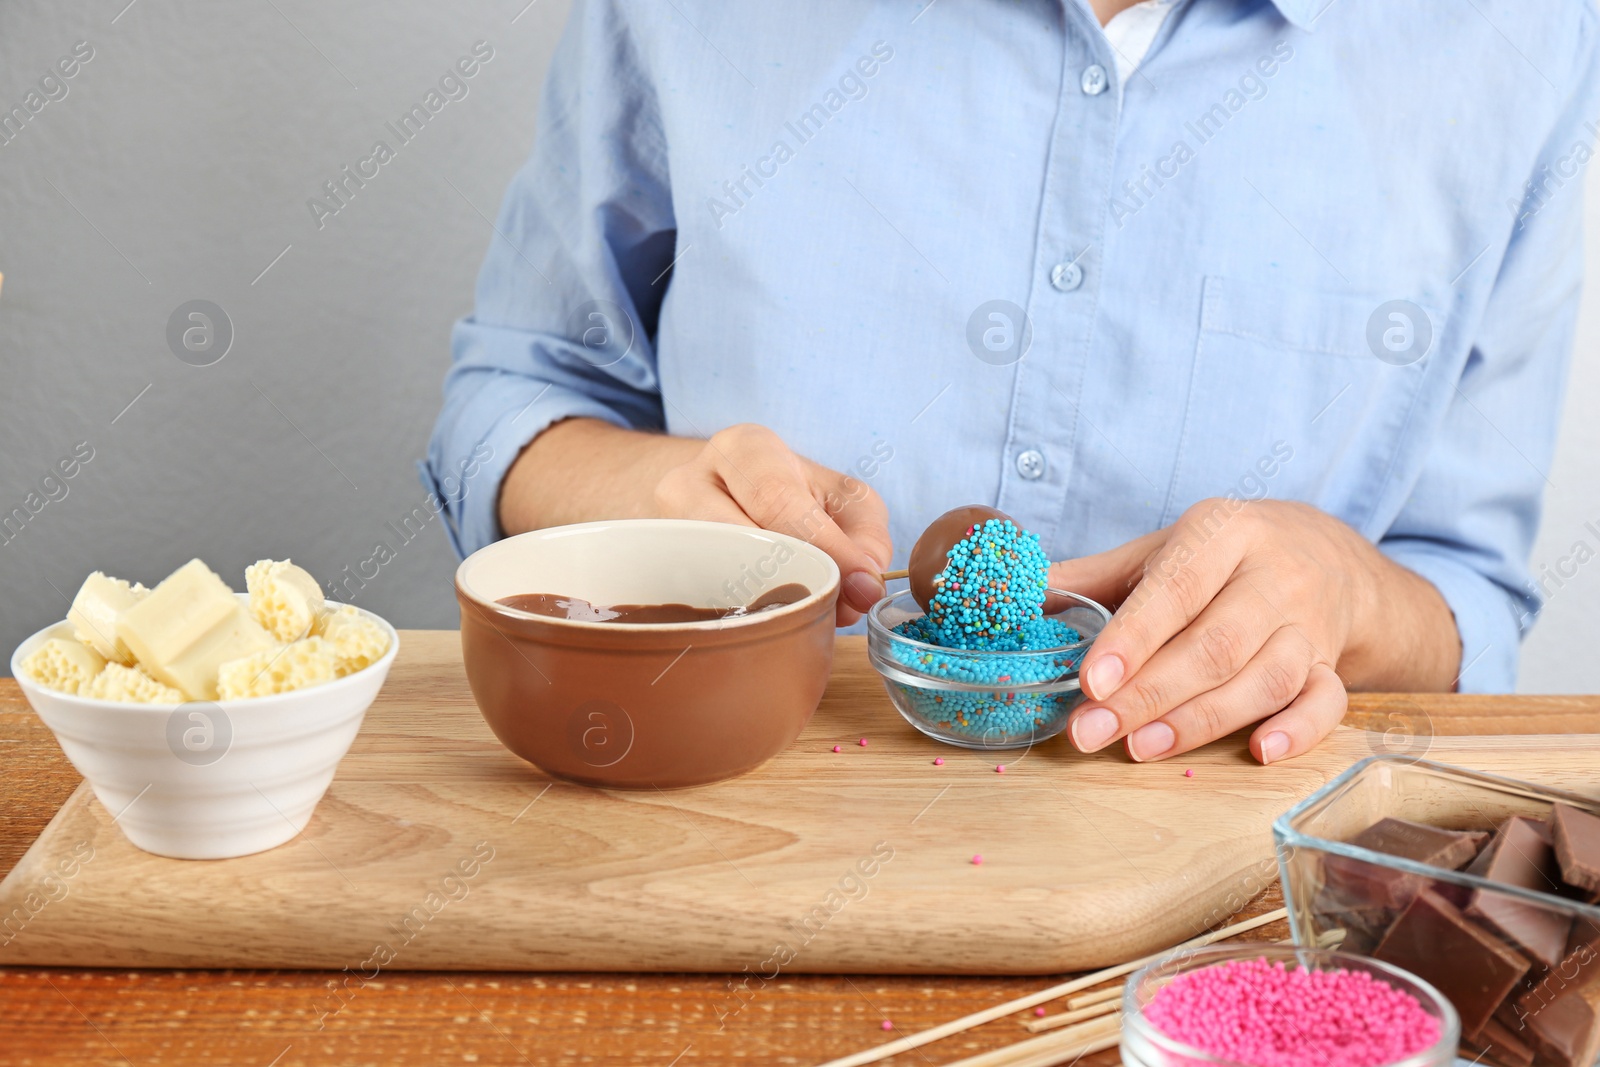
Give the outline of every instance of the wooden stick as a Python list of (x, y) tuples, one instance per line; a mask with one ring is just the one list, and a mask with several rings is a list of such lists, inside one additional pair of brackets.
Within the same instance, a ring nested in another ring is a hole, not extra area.
[(1128, 974), (1176, 949), (1196, 948), (1261, 927), (1285, 917), (1287, 909), (1278, 909), (1260, 916), (1224, 927), (1143, 958), (1092, 973), (907, 1036), (888, 1042), (876, 1047), (829, 1061), (820, 1067), (859, 1067), (929, 1043), (1016, 1012), (1087, 989)]
[(1054, 1051), (1049, 1051), (1022, 1059), (1006, 1061), (996, 1067), (1055, 1067), (1060, 1064), (1074, 1064), (1084, 1056), (1116, 1047), (1121, 1042), (1121, 1033), (1117, 1032), (1076, 1046)]
[(1108, 1002), (1113, 1002), (1122, 996), (1124, 985), (1120, 984), (1106, 989), (1071, 997), (1067, 1002), (1067, 1007), (1071, 1010), (1077, 1010)]
[(883, 582), (900, 579), (907, 578), (909, 574), (908, 569), (902, 569), (884, 572), (880, 576)]
[(1115, 1000), (1106, 1001), (1080, 1010), (1074, 1010), (1035, 1019), (1026, 1023), (1025, 1027), (1029, 1032), (1038, 1033), (1085, 1020), (1120, 1011), (1122, 1006)]
[(1022, 1059), (1005, 1061), (998, 1067), (1055, 1067), (1062, 1064), (1074, 1064), (1087, 1055), (1115, 1047), (1120, 1044), (1121, 1036), (1120, 1031), (1073, 1047), (1072, 1046), (1056, 1051), (1047, 1051)]
[(1060, 1032), (1029, 1039), (982, 1053), (945, 1065), (945, 1067), (1000, 1067), (1028, 1061), (1043, 1055), (1055, 1056), (1040, 1062), (1053, 1063), (1072, 1058), (1081, 1045), (1099, 1041), (1107, 1037), (1118, 1038), (1121, 1030), (1121, 1018), (1116, 1016), (1108, 1016)]

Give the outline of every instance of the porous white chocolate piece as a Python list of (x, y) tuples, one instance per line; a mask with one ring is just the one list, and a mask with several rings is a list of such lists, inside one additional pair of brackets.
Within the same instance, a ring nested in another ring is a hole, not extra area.
[(96, 699), (132, 703), (180, 704), (185, 702), (184, 693), (158, 681), (137, 666), (129, 667), (110, 662), (79, 694)]
[(332, 611), (325, 613), (319, 621), (319, 634), (331, 649), (336, 659), (336, 671), (341, 676), (347, 675), (371, 665), (383, 657), (388, 650), (389, 638), (384, 629), (368, 618), (352, 605), (341, 605)]
[(78, 641), (67, 638), (51, 638), (43, 643), (21, 662), (20, 667), (28, 678), (46, 688), (70, 694), (83, 694), (85, 689), (106, 665), (106, 660), (95, 650)]
[(308, 636), (324, 605), (324, 596), (316, 581), (308, 572), (289, 561), (261, 560), (247, 568), (245, 573), (251, 614), (258, 623), (282, 642), (292, 642)]
[(134, 655), (117, 634), (117, 625), (123, 613), (150, 593), (144, 586), (108, 576), (96, 570), (87, 577), (74, 598), (67, 616), (73, 627), (78, 640), (91, 648), (106, 660), (127, 665), (134, 663)]
[(116, 630), (143, 669), (156, 679), (181, 691), (188, 699), (213, 700), (217, 697), (217, 675), (220, 664), (277, 647), (275, 639), (255, 621), (222, 579), (197, 558), (179, 568), (122, 615)]
[(301, 689), (333, 680), (338, 675), (336, 657), (323, 638), (313, 636), (279, 648), (266, 650), (222, 664), (218, 676), (218, 690), (220, 698), (229, 700), (270, 695)]

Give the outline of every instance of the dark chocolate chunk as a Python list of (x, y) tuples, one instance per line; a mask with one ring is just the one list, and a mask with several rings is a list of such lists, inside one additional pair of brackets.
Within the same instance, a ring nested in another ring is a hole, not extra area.
[(1350, 898), (1324, 884), (1314, 896), (1311, 906), (1318, 931), (1341, 929), (1345, 930), (1345, 937), (1340, 947), (1342, 951), (1360, 954), (1370, 954), (1394, 920), (1397, 910), (1379, 906), (1368, 906), (1364, 900)]
[(1520, 1035), (1496, 1018), (1490, 1018), (1475, 1038), (1467, 1041), (1472, 1051), (1482, 1056), (1492, 1057), (1494, 1062), (1504, 1067), (1530, 1067), (1534, 1058), (1534, 1050), (1524, 1039), (1525, 1035)]
[(1396, 818), (1384, 818), (1356, 835), (1349, 843), (1383, 854), (1397, 856), (1434, 866), (1456, 869), (1472, 858), (1489, 835), (1485, 832), (1449, 830)]
[(1588, 945), (1597, 952), (1600, 952), (1600, 921), (1580, 916), (1575, 919), (1566, 950), (1568, 955), (1575, 953), (1581, 946)]
[[(1569, 954), (1541, 976), (1537, 982), (1508, 1005), (1518, 1033), (1532, 1044), (1540, 1055), (1561, 1067), (1590, 1067), (1600, 1049), (1600, 938), (1593, 924), (1584, 919), (1578, 925)], [(1499, 1018), (1505, 1021), (1507, 1013), (1503, 1010)]]
[(1448, 900), (1424, 888), (1397, 919), (1375, 951), (1374, 957), (1409, 971), (1434, 985), (1452, 1002), (1461, 1018), (1463, 1036), (1476, 1039), (1496, 1009), (1531, 967), (1527, 958), (1471, 922)]
[(1600, 1018), (1600, 990), (1592, 987), (1585, 991), (1566, 994), (1529, 1022), (1536, 1048), (1560, 1067), (1590, 1067), (1600, 1051)]
[[(1455, 870), (1470, 860), (1488, 835), (1479, 831), (1452, 831), (1394, 818), (1384, 818), (1351, 838), (1349, 844), (1385, 855), (1394, 856), (1437, 867)], [(1324, 858), (1325, 882), (1345, 896), (1368, 906), (1403, 909), (1427, 882), (1425, 878), (1354, 859), (1330, 855)]]
[[(1548, 837), (1549, 829), (1540, 821), (1518, 816), (1508, 819), (1467, 871), (1492, 881), (1554, 895), (1562, 890), (1559, 865)], [(1478, 919), (1519, 947), (1526, 955), (1546, 967), (1553, 967), (1564, 958), (1573, 918), (1553, 907), (1529, 903), (1494, 890), (1474, 890), (1464, 910), (1467, 915)]]
[(1558, 802), (1553, 808), (1551, 819), (1554, 847), (1564, 880), (1571, 885), (1591, 893), (1600, 892), (1600, 817)]

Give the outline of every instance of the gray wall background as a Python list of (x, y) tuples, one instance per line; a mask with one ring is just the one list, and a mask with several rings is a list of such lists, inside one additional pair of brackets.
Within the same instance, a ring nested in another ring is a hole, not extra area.
[[(54, 494), (20, 534), (0, 546), (0, 651), (62, 614), (76, 586), (91, 568), (151, 583), (196, 554), (241, 588), (243, 567), (258, 558), (291, 556), (323, 580), (370, 557), (380, 539), (398, 551), (354, 599), (405, 627), (454, 627), (457, 619), (449, 578), (455, 562), (436, 521), (407, 544), (390, 529), (424, 500), (413, 470), (436, 412), (452, 320), (470, 310), (472, 285), (505, 184), (530, 149), (541, 80), (567, 11), (566, 0), (353, 0), (331, 5), (309, 0), (98, 0), (94, 4), (11, 0), (0, 5), (0, 113), (21, 104), (48, 74), (51, 99), (0, 152), (0, 512)], [(1549, 568), (1552, 601), (1524, 652), (1525, 691), (1600, 691), (1600, 657), (1593, 649), (1599, 615), (1600, 491), (1600, 366), (1600, 284), (1586, 294), (1565, 421), (1534, 571)], [(192, 299), (218, 304), (233, 324), (231, 349), (210, 366), (187, 365), (168, 348), (168, 318)], [(404, 147), (386, 130), (481, 39), (494, 55)], [(320, 229), (305, 203), (382, 138), (398, 152)], [(94, 455), (71, 479), (39, 485), (83, 441)], [(54, 64), (84, 40), (95, 56), (64, 80)], [(1600, 277), (1600, 234), (1590, 221), (1590, 277)], [(1591, 199), (1600, 193), (1594, 166), (1585, 177)]]

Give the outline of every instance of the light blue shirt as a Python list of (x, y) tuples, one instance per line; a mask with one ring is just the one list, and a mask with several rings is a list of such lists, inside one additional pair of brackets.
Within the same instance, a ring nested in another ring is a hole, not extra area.
[(898, 567), (926, 522), (955, 504), (990, 502), (1038, 534), (1054, 559), (1097, 552), (1169, 523), (1207, 496), (1305, 500), (1337, 516), (1441, 589), (1463, 638), (1463, 691), (1510, 689), (1521, 635), (1539, 604), (1528, 570), (1578, 303), (1582, 177), (1600, 121), (1594, 13), (1587, 2), (1394, 4), (1375, 0), (1180, 0), (1125, 86), (1104, 33), (1080, 0), (730, 4), (715, 0), (579, 0), (553, 63), (533, 155), (509, 186), (469, 317), (456, 326), (443, 406), (424, 471), (463, 554), (502, 536), (494, 508), (499, 482), (524, 445), (552, 422), (577, 415), (699, 438), (741, 421), (768, 425), (801, 454), (867, 481), (889, 504)]

